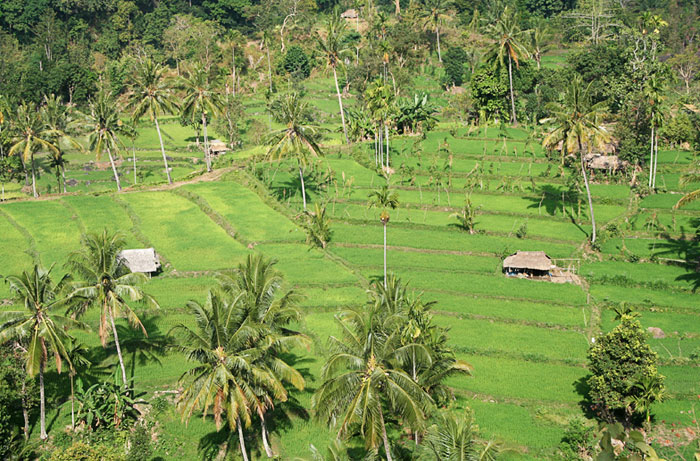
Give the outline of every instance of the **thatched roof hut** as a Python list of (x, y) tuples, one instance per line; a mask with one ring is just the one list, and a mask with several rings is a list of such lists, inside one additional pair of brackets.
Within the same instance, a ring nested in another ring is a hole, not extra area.
[(220, 140), (212, 140), (209, 144), (209, 150), (211, 155), (219, 155), (224, 153), (230, 150), (226, 143)]
[(548, 275), (551, 270), (556, 267), (551, 258), (543, 251), (517, 251), (516, 253), (506, 257), (503, 263), (503, 271), (510, 275), (524, 274), (530, 276), (543, 276)]
[(347, 10), (341, 14), (341, 18), (346, 19), (357, 19), (359, 15), (357, 11), (354, 9), (349, 9)]
[(132, 273), (135, 272), (151, 274), (158, 272), (161, 266), (158, 256), (154, 248), (149, 248), (145, 249), (134, 249), (122, 250), (117, 257), (122, 260), (124, 264)]
[(628, 162), (622, 160), (616, 155), (587, 154), (584, 159), (589, 169), (598, 170), (615, 171), (623, 169), (628, 165)]

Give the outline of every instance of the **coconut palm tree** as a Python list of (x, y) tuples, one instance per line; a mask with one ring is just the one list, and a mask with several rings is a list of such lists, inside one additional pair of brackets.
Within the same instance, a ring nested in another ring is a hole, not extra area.
[(645, 84), (643, 92), (651, 111), (650, 121), (651, 125), (650, 154), (649, 181), (648, 185), (651, 189), (655, 188), (658, 151), (658, 133), (663, 121), (663, 112), (661, 106), (663, 102), (663, 86), (661, 81), (656, 76), (652, 75)]
[(584, 88), (580, 77), (575, 77), (568, 89), (563, 103), (552, 103), (548, 107), (551, 116), (540, 121), (549, 127), (549, 131), (543, 139), (543, 147), (550, 149), (555, 148), (561, 141), (562, 145), (561, 155), (565, 157), (570, 153), (577, 153), (580, 161), (581, 173), (583, 177), (587, 195), (592, 225), (591, 243), (595, 243), (596, 237), (596, 225), (585, 160), (585, 151), (595, 147), (600, 148), (612, 137), (602, 123), (605, 115), (605, 108), (602, 103), (592, 104), (590, 94), (590, 84)]
[(74, 111), (72, 106), (63, 104), (60, 96), (52, 95), (44, 97), (44, 103), (41, 108), (41, 114), (47, 129), (47, 133), (58, 150), (53, 154), (51, 163), (57, 170), (57, 179), (59, 176), (59, 171), (63, 184), (63, 193), (66, 193), (65, 165), (69, 162), (65, 159), (65, 153), (64, 146), (82, 151), (83, 147), (75, 138), (73, 134), (77, 131), (79, 121), (75, 116)]
[(456, 414), (454, 410), (439, 412), (436, 423), (429, 427), (425, 445), (428, 449), (430, 454), (443, 461), (453, 461), (474, 460), (487, 461), (495, 459), (498, 453), (498, 447), (492, 442), (483, 443), (479, 439), (478, 428), (471, 413)]
[(108, 94), (105, 90), (101, 90), (89, 104), (89, 111), (86, 115), (86, 122), (90, 129), (88, 140), (90, 150), (94, 152), (99, 161), (105, 150), (107, 152), (117, 186), (117, 190), (121, 192), (121, 183), (114, 159), (115, 154), (119, 153), (120, 148), (125, 148), (124, 144), (119, 137), (119, 134), (127, 134), (129, 130), (120, 118), (116, 100)]
[(342, 40), (346, 30), (346, 24), (345, 20), (341, 18), (337, 7), (327, 23), (326, 28), (323, 34), (319, 31), (319, 35), (317, 38), (320, 50), (326, 58), (327, 66), (331, 68), (333, 73), (342, 125), (346, 143), (349, 144), (349, 141), (345, 119), (341, 94), (339, 88), (337, 74), (337, 67), (342, 65), (341, 55), (348, 51), (342, 45)]
[(452, 0), (426, 0), (424, 4), (424, 9), (422, 13), (424, 23), (424, 27), (433, 29), (435, 33), (438, 57), (440, 62), (442, 64), (440, 42), (440, 27), (445, 19), (450, 17), (447, 10), (452, 6)]
[(12, 144), (8, 152), (9, 155), (20, 155), (25, 166), (29, 163), (31, 170), (33, 196), (38, 197), (36, 186), (36, 177), (35, 154), (42, 151), (56, 154), (60, 151), (55, 144), (44, 121), (39, 111), (34, 103), (30, 102), (28, 103), (22, 103), (17, 107), (16, 112), (11, 125), (11, 132)]
[(646, 424), (649, 425), (651, 417), (651, 405), (655, 402), (661, 402), (666, 399), (667, 395), (663, 376), (657, 374), (651, 377), (647, 376), (642, 377), (639, 381), (631, 386), (630, 390), (635, 392), (628, 397), (626, 403), (632, 408), (635, 413), (639, 413), (644, 415)]
[(71, 338), (67, 346), (67, 352), (73, 365), (69, 373), (71, 397), (70, 401), (71, 405), (71, 426), (72, 430), (75, 430), (75, 389), (74, 384), (75, 378), (78, 373), (78, 369), (84, 370), (88, 368), (92, 365), (87, 356), (88, 350), (83, 343)]
[(273, 91), (272, 78), (271, 64), (270, 51), (270, 47), (273, 42), (273, 36), (270, 30), (263, 30), (262, 36), (261, 45), (265, 47), (266, 51), (268, 67), (268, 75), (269, 91), (271, 95)]
[(383, 226), (383, 232), (384, 242), (383, 246), (384, 266), (384, 282), (385, 288), (387, 283), (387, 225), (390, 219), (390, 216), (387, 208), (396, 209), (399, 205), (398, 193), (389, 189), (388, 185), (384, 185), (369, 194), (368, 206), (369, 208), (376, 207), (382, 208), (382, 212), (380, 214), (380, 220)]
[(118, 233), (113, 234), (104, 229), (104, 232), (84, 235), (82, 239), (82, 248), (70, 254), (66, 266), (79, 281), (72, 283), (72, 295), (82, 298), (87, 301), (79, 304), (72, 309), (74, 316), (81, 317), (90, 306), (100, 308), (100, 318), (98, 334), (104, 348), (107, 344), (108, 331), (111, 330), (121, 370), (123, 386), (127, 388), (128, 384), (122, 351), (115, 319), (124, 316), (132, 326), (140, 329), (146, 334), (146, 330), (137, 313), (129, 302), (141, 302), (158, 309), (159, 306), (155, 299), (143, 292), (139, 285), (147, 280), (143, 273), (131, 273), (119, 255), (125, 244), (124, 237)]
[(21, 311), (7, 311), (0, 313), (0, 344), (12, 340), (24, 340), (27, 345), (25, 354), (27, 374), (32, 377), (39, 373), (40, 395), (40, 437), (43, 441), (48, 437), (46, 432), (44, 371), (51, 353), (54, 357), (57, 370), (61, 374), (64, 359), (72, 371), (73, 366), (67, 347), (71, 339), (67, 332), (67, 328), (80, 326), (76, 322), (58, 312), (68, 305), (70, 299), (63, 294), (69, 278), (66, 274), (55, 285), (51, 278), (51, 267), (47, 270), (35, 265), (31, 271), (25, 271), (21, 274), (6, 277), (15, 300), (25, 308)]
[(528, 34), (529, 42), (528, 44), (531, 51), (532, 58), (536, 61), (538, 70), (541, 69), (541, 62), (542, 56), (548, 49), (548, 42), (550, 38), (550, 32), (545, 22), (537, 24)]
[(177, 112), (178, 108), (173, 89), (165, 74), (167, 69), (149, 58), (136, 65), (132, 72), (132, 79), (129, 92), (127, 94), (127, 109), (131, 110), (134, 123), (135, 125), (143, 116), (147, 116), (155, 125), (159, 140), (168, 183), (173, 184), (158, 120), (159, 115)]
[(272, 103), (269, 109), (278, 122), (284, 124), (284, 128), (271, 133), (268, 143), (270, 144), (267, 154), (271, 159), (279, 161), (290, 155), (296, 157), (300, 176), (303, 202), (303, 210), (306, 211), (307, 206), (303, 170), (307, 165), (311, 157), (318, 157), (323, 154), (316, 140), (319, 130), (318, 126), (310, 124), (307, 105), (295, 91), (278, 99)]
[(212, 172), (208, 140), (207, 125), (209, 118), (220, 113), (223, 104), (220, 93), (216, 89), (216, 79), (212, 76), (207, 68), (200, 66), (196, 66), (181, 78), (181, 85), (185, 95), (181, 107), (183, 117), (190, 120), (194, 123), (197, 118), (201, 118), (204, 140), (205, 158), (208, 172)]
[(497, 22), (489, 25), (488, 30), (489, 34), (494, 38), (495, 42), (488, 56), (488, 60), (495, 64), (499, 70), (503, 67), (507, 57), (509, 83), (511, 106), (511, 123), (517, 124), (517, 119), (515, 109), (513, 82), (513, 73), (512, 69), (513, 61), (518, 68), (520, 59), (528, 57), (529, 53), (523, 43), (526, 38), (527, 31), (521, 30), (518, 24), (517, 14), (506, 6)]
[(398, 347), (396, 340), (398, 336), (383, 328), (390, 314), (383, 309), (370, 306), (352, 309), (336, 316), (343, 335), (329, 337), (331, 354), (321, 371), (323, 382), (312, 398), (312, 405), (318, 418), (325, 423), (339, 425), (338, 434), (339, 438), (357, 429), (365, 440), (366, 449), (377, 450), (383, 445), (387, 460), (392, 461), (391, 448), (387, 433), (386, 415), (392, 415), (414, 429), (422, 427), (426, 412), (432, 404), (432, 398), (398, 366), (399, 358), (407, 353), (408, 347)]
[(179, 348), (188, 360), (198, 364), (184, 373), (179, 380), (186, 384), (177, 402), (184, 421), (188, 420), (200, 408), (205, 419), (211, 408), (217, 428), (221, 427), (224, 417), (231, 431), (237, 430), (243, 460), (248, 460), (243, 428), (251, 425), (251, 411), (262, 404), (258, 399), (258, 386), (263, 377), (260, 368), (255, 365), (256, 360), (263, 353), (259, 344), (265, 340), (265, 330), (258, 324), (248, 321), (248, 312), (236, 303), (228, 301), (210, 291), (204, 305), (190, 300), (186, 307), (193, 316), (196, 324), (194, 328), (183, 324), (176, 326), (172, 331), (182, 338)]
[(267, 411), (274, 409), (275, 402), (285, 402), (288, 398), (288, 393), (285, 387), (286, 382), (301, 390), (305, 387), (305, 381), (301, 374), (284, 360), (283, 356), (296, 347), (307, 347), (311, 344), (308, 337), (289, 328), (290, 324), (301, 320), (301, 314), (298, 308), (299, 296), (293, 291), (281, 292), (283, 281), (282, 274), (273, 268), (277, 260), (265, 260), (262, 255), (249, 255), (244, 263), (240, 264), (236, 270), (219, 273), (218, 280), (222, 291), (229, 295), (229, 299), (246, 312), (249, 321), (265, 329), (269, 343), (265, 348), (265, 353), (255, 360), (255, 364), (266, 376), (265, 382), (269, 385), (260, 389), (257, 396), (255, 411), (260, 419), (263, 445), (268, 457), (275, 456), (270, 446), (266, 418)]

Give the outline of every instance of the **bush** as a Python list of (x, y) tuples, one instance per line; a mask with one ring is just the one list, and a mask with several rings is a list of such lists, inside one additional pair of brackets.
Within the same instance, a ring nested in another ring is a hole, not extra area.
[(294, 45), (289, 47), (284, 57), (283, 68), (296, 79), (305, 79), (309, 77), (311, 70), (311, 66), (309, 57), (299, 45)]
[(677, 146), (683, 143), (690, 142), (694, 139), (695, 131), (690, 119), (687, 114), (683, 112), (679, 112), (677, 115), (664, 124), (661, 130), (661, 136), (667, 140), (668, 142)]
[(48, 461), (121, 461), (125, 458), (119, 455), (111, 448), (100, 445), (91, 446), (83, 442), (76, 442), (64, 450), (55, 450)]
[(468, 59), (466, 52), (460, 47), (453, 46), (449, 48), (443, 57), (443, 62), (445, 73), (443, 84), (447, 86), (453, 85), (458, 86), (462, 85), (464, 80), (465, 68), (465, 64)]
[(595, 443), (595, 429), (587, 424), (585, 419), (581, 417), (576, 417), (570, 421), (563, 436), (559, 447), (563, 458), (567, 460), (574, 460), (585, 459), (586, 456), (590, 456), (593, 452)]

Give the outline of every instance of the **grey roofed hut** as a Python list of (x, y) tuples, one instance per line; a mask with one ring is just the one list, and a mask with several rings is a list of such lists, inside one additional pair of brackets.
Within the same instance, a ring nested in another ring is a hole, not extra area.
[(503, 263), (503, 269), (506, 274), (510, 276), (516, 276), (521, 275), (538, 277), (550, 275), (551, 270), (556, 267), (549, 256), (543, 251), (517, 251), (516, 253), (506, 257)]
[(226, 143), (220, 140), (215, 139), (215, 140), (210, 141), (209, 146), (209, 150), (211, 155), (218, 155), (223, 154), (230, 150)]
[(158, 272), (161, 266), (158, 256), (154, 248), (148, 248), (146, 249), (133, 249), (123, 250), (119, 253), (118, 258), (123, 261), (124, 265), (132, 272), (151, 274)]
[(359, 15), (357, 11), (354, 9), (349, 9), (347, 10), (341, 14), (341, 18), (346, 19), (357, 19)]

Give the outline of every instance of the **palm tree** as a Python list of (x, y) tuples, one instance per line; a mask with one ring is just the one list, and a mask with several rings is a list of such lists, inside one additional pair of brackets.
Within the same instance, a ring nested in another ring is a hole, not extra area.
[(165, 152), (163, 140), (158, 120), (158, 115), (177, 112), (177, 104), (172, 88), (165, 75), (167, 69), (156, 63), (149, 58), (134, 67), (130, 91), (127, 95), (127, 108), (132, 110), (134, 125), (146, 114), (154, 123), (158, 134), (165, 170), (169, 184), (173, 184)]
[(196, 362), (197, 366), (184, 373), (180, 378), (181, 382), (188, 381), (178, 399), (178, 404), (184, 420), (188, 420), (196, 410), (202, 409), (204, 419), (211, 407), (217, 428), (221, 428), (224, 416), (230, 429), (238, 431), (241, 452), (244, 460), (248, 460), (243, 429), (243, 425), (249, 426), (251, 422), (251, 411), (254, 406), (259, 406), (256, 376), (260, 376), (260, 369), (253, 363), (262, 352), (258, 345), (264, 338), (264, 331), (259, 325), (249, 322), (247, 312), (236, 303), (226, 301), (220, 296), (210, 291), (204, 305), (191, 301), (186, 305), (196, 322), (195, 328), (182, 324), (176, 326), (172, 331), (177, 332), (182, 338), (179, 348), (189, 361)]
[[(682, 186), (686, 186), (689, 184), (700, 182), (700, 161), (696, 161), (691, 167), (692, 168), (680, 177), (679, 184)], [(686, 194), (674, 205), (674, 209), (678, 209), (683, 206), (700, 198), (700, 189), (697, 189)]]
[(47, 270), (35, 265), (31, 271), (24, 271), (21, 275), (9, 276), (6, 279), (15, 298), (24, 307), (24, 311), (6, 311), (0, 314), (0, 344), (15, 339), (26, 339), (28, 344), (25, 355), (27, 374), (32, 377), (39, 373), (40, 395), (40, 437), (43, 441), (48, 437), (46, 432), (44, 372), (50, 353), (54, 356), (58, 373), (61, 373), (63, 359), (73, 369), (71, 358), (67, 349), (70, 339), (66, 329), (80, 325), (57, 312), (68, 304), (68, 298), (62, 295), (68, 279), (67, 274), (54, 284), (51, 278), (51, 267)]
[(125, 244), (124, 237), (118, 233), (112, 234), (105, 230), (101, 233), (83, 235), (81, 249), (71, 254), (66, 266), (80, 281), (73, 283), (72, 295), (88, 300), (73, 308), (74, 315), (79, 316), (83, 315), (87, 308), (94, 306), (100, 308), (99, 338), (104, 348), (107, 344), (108, 330), (111, 328), (121, 370), (123, 386), (127, 389), (128, 383), (115, 318), (125, 317), (133, 327), (139, 327), (146, 335), (147, 333), (138, 315), (128, 302), (144, 302), (158, 309), (158, 303), (140, 289), (139, 285), (147, 280), (143, 273), (131, 273), (119, 255)]
[(662, 82), (653, 74), (645, 84), (643, 92), (651, 111), (650, 124), (651, 122), (650, 157), (650, 171), (648, 187), (654, 189), (656, 181), (656, 173), (658, 153), (658, 132), (663, 121), (663, 113), (661, 106), (663, 99), (663, 87)]
[(489, 54), (489, 60), (495, 64), (499, 70), (502, 67), (507, 56), (510, 95), (511, 103), (511, 123), (517, 124), (517, 119), (515, 109), (512, 69), (513, 60), (518, 67), (520, 58), (530, 56), (522, 42), (527, 32), (520, 29), (516, 13), (512, 12), (508, 6), (506, 6), (496, 24), (490, 24), (488, 29), (491, 36), (496, 40)]
[(29, 162), (31, 170), (33, 197), (38, 197), (36, 186), (36, 171), (34, 158), (36, 153), (42, 151), (48, 151), (56, 155), (59, 150), (53, 142), (50, 136), (45, 123), (34, 103), (30, 102), (21, 104), (17, 107), (14, 119), (12, 121), (11, 130), (13, 142), (8, 152), (9, 155), (20, 154), (25, 167)]
[(298, 93), (294, 92), (288, 94), (273, 102), (269, 109), (276, 120), (286, 125), (282, 129), (272, 133), (269, 140), (270, 147), (267, 154), (274, 160), (281, 160), (290, 155), (296, 156), (302, 189), (303, 209), (305, 212), (307, 207), (303, 170), (307, 165), (310, 157), (317, 157), (322, 155), (321, 149), (317, 143), (316, 139), (319, 128), (308, 123), (309, 117), (306, 103), (302, 101)]
[(635, 392), (627, 398), (627, 404), (631, 406), (635, 412), (644, 414), (646, 424), (649, 425), (651, 416), (651, 405), (655, 402), (662, 402), (667, 396), (664, 384), (664, 377), (657, 374), (651, 377), (647, 376), (642, 377), (637, 383), (633, 384), (629, 389)]
[(390, 216), (386, 208), (396, 209), (399, 205), (399, 199), (397, 193), (389, 189), (388, 185), (383, 185), (382, 187), (370, 192), (368, 204), (369, 208), (375, 207), (381, 207), (380, 220), (383, 225), (383, 232), (384, 242), (383, 246), (384, 266), (384, 282), (385, 288), (387, 283), (387, 225), (390, 219)]
[(493, 442), (481, 443), (478, 438), (478, 428), (470, 411), (458, 416), (453, 410), (441, 412), (438, 417), (436, 423), (429, 428), (426, 443), (430, 453), (437, 459), (444, 461), (480, 460), (486, 461), (495, 459), (498, 453), (498, 448)]
[(567, 90), (564, 104), (554, 103), (549, 105), (550, 117), (540, 121), (550, 126), (550, 130), (543, 139), (543, 147), (551, 149), (562, 143), (561, 155), (565, 157), (570, 153), (577, 152), (580, 160), (581, 173), (584, 179), (592, 224), (592, 235), (591, 242), (595, 244), (596, 236), (596, 226), (590, 189), (586, 169), (584, 149), (601, 148), (610, 138), (610, 134), (602, 124), (602, 120), (605, 114), (605, 109), (602, 103), (592, 104), (590, 94), (590, 84), (584, 88), (580, 77), (575, 77)]
[(271, 64), (270, 51), (270, 46), (273, 42), (273, 38), (272, 33), (268, 30), (263, 30), (261, 44), (265, 47), (266, 51), (268, 67), (268, 75), (269, 91), (271, 96), (273, 91), (272, 80)]
[(436, 37), (437, 52), (438, 54), (439, 62), (442, 64), (440, 42), (440, 27), (443, 21), (450, 17), (447, 13), (448, 8), (452, 6), (452, 0), (426, 0), (423, 11), (424, 27), (431, 27), (435, 31)]
[(71, 338), (66, 349), (73, 365), (69, 373), (71, 397), (71, 426), (72, 430), (75, 430), (75, 395), (74, 382), (79, 368), (86, 369), (91, 366), (91, 362), (88, 360), (87, 355), (88, 350), (83, 343)]
[(181, 107), (183, 116), (195, 123), (196, 117), (201, 117), (204, 140), (205, 158), (208, 172), (212, 172), (211, 165), (211, 158), (209, 150), (207, 127), (208, 117), (217, 115), (221, 110), (222, 104), (220, 93), (215, 90), (216, 85), (216, 81), (211, 78), (209, 70), (201, 66), (195, 66), (187, 75), (182, 77), (181, 81), (185, 94)]
[(301, 319), (301, 314), (297, 307), (299, 296), (293, 291), (281, 292), (283, 281), (282, 274), (273, 268), (277, 260), (265, 260), (262, 255), (249, 255), (245, 262), (239, 265), (237, 269), (219, 274), (218, 280), (223, 292), (229, 295), (229, 299), (245, 312), (249, 321), (265, 329), (268, 342), (264, 349), (265, 353), (255, 360), (255, 364), (264, 375), (267, 385), (258, 390), (255, 410), (260, 418), (263, 444), (268, 457), (275, 456), (270, 446), (265, 413), (273, 408), (275, 401), (284, 402), (289, 398), (284, 383), (289, 383), (299, 390), (303, 390), (305, 382), (301, 374), (283, 359), (283, 355), (288, 353), (295, 347), (308, 347), (310, 343), (309, 338), (290, 329), (288, 325)]
[(61, 97), (56, 97), (54, 94), (44, 97), (44, 103), (41, 110), (42, 116), (47, 129), (47, 134), (53, 141), (58, 150), (54, 154), (52, 160), (52, 164), (57, 170), (57, 179), (59, 176), (59, 169), (63, 182), (63, 192), (66, 193), (65, 165), (68, 163), (65, 157), (64, 145), (83, 151), (83, 146), (70, 134), (77, 129), (78, 121), (74, 116), (72, 106), (62, 104)]
[(317, 38), (320, 50), (326, 58), (327, 66), (331, 68), (333, 72), (343, 130), (345, 138), (346, 144), (349, 144), (349, 140), (346, 126), (341, 94), (339, 88), (337, 74), (337, 67), (342, 64), (341, 55), (347, 51), (342, 46), (341, 41), (346, 30), (346, 21), (340, 17), (337, 7), (333, 13), (327, 24), (325, 32), (325, 38), (320, 32)]
[(536, 61), (538, 70), (541, 69), (541, 61), (543, 53), (548, 50), (547, 43), (550, 37), (550, 32), (546, 24), (547, 23), (540, 23), (529, 32), (529, 47), (532, 52), (532, 58)]
[(387, 433), (385, 414), (391, 414), (413, 428), (421, 427), (425, 419), (425, 414), (432, 403), (430, 396), (402, 370), (398, 366), (399, 357), (407, 351), (406, 347), (397, 348), (396, 337), (382, 328), (390, 313), (369, 305), (365, 308), (357, 308), (341, 313), (336, 317), (343, 333), (341, 337), (331, 336), (329, 340), (332, 353), (321, 370), (323, 382), (312, 398), (312, 404), (318, 418), (325, 423), (335, 425), (339, 422), (338, 438), (356, 429), (363, 435), (367, 449), (376, 450), (383, 444), (387, 460), (392, 461), (391, 449)]
[(121, 133), (127, 134), (128, 129), (119, 117), (119, 113), (116, 101), (102, 89), (93, 100), (89, 103), (89, 112), (86, 116), (86, 121), (91, 130), (88, 139), (89, 145), (89, 149), (95, 153), (98, 160), (100, 159), (102, 154), (106, 150), (112, 168), (118, 191), (121, 191), (121, 185), (119, 176), (114, 159), (114, 154), (119, 152), (120, 146), (125, 147), (118, 135)]

